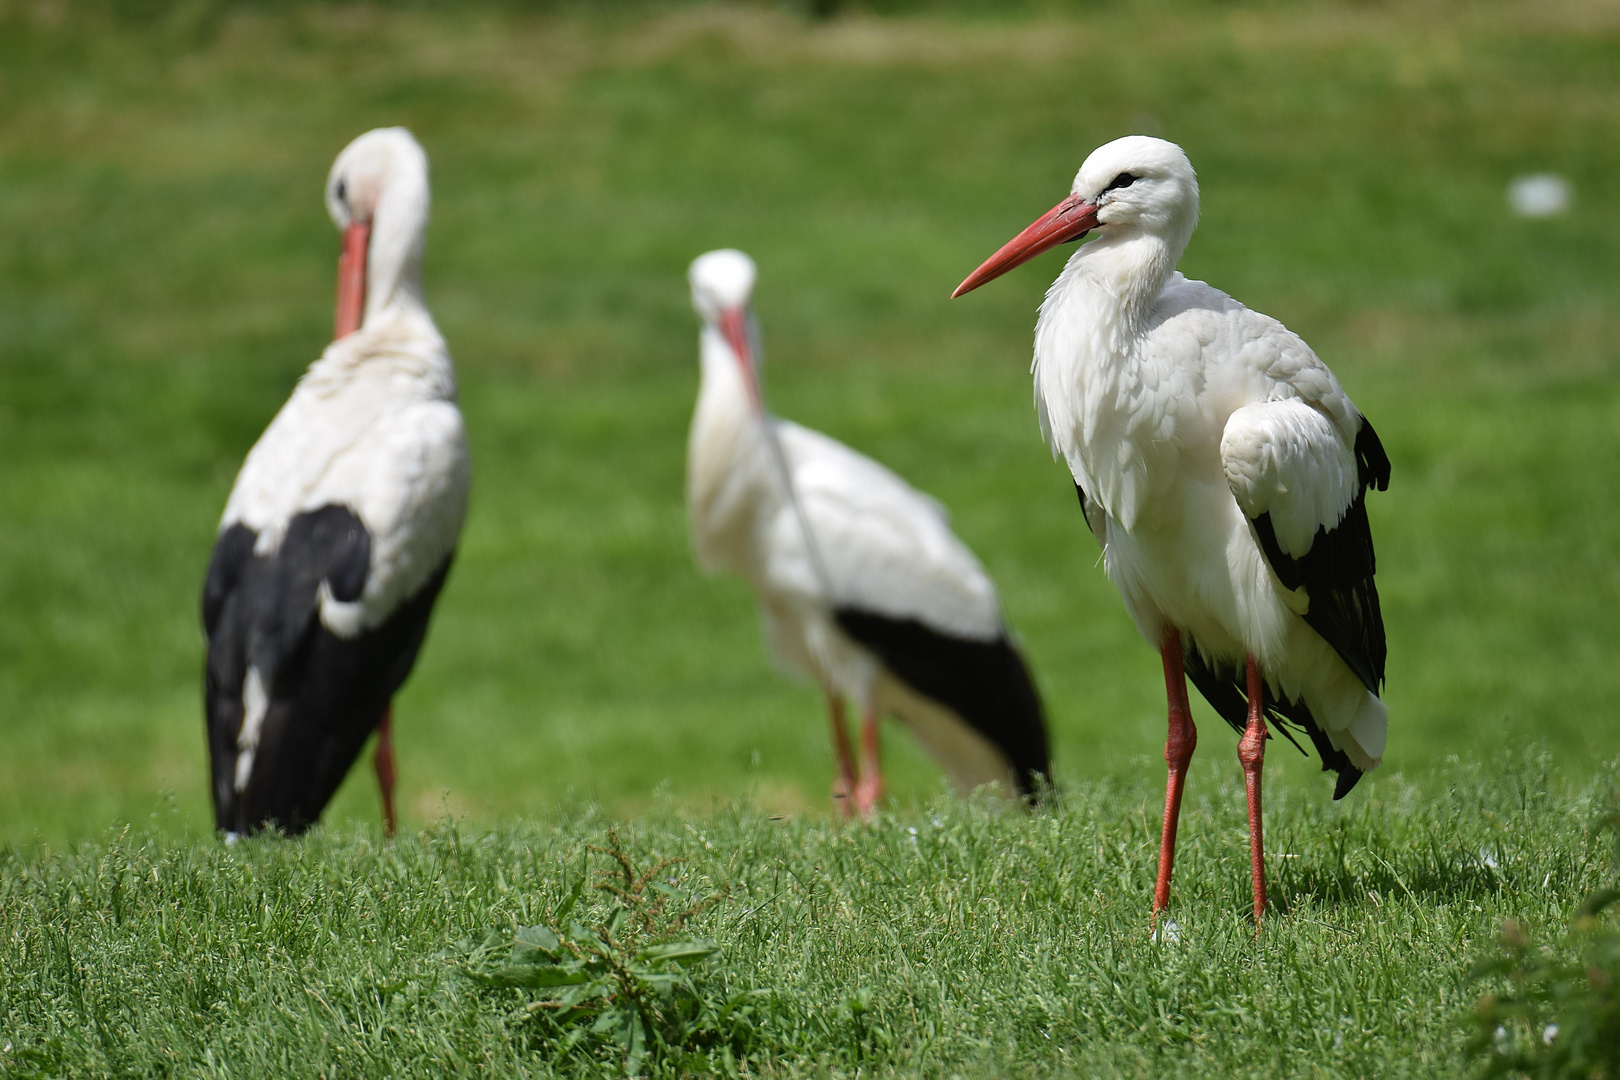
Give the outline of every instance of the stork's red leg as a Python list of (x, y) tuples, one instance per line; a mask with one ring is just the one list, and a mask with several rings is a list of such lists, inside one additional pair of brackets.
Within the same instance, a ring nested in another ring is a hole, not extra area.
[(863, 816), (870, 815), (883, 796), (885, 789), (880, 757), (880, 742), (879, 719), (876, 712), (869, 708), (863, 712), (862, 735), (862, 757), (861, 776), (855, 790), (855, 806)]
[(1197, 736), (1187, 697), (1180, 632), (1172, 626), (1166, 628), (1161, 644), (1161, 654), (1168, 706), (1168, 731), (1165, 753), (1168, 775), (1158, 872), (1154, 896), (1153, 913), (1155, 923), (1158, 914), (1168, 903), (1173, 866), (1179, 813), (1187, 767), (1196, 746)]
[(843, 699), (839, 695), (829, 692), (827, 696), (831, 737), (838, 770), (832, 786), (832, 795), (835, 807), (841, 815), (849, 816), (852, 812), (851, 801), (856, 785), (854, 760), (845, 720), (845, 707)]
[(396, 773), (391, 734), (391, 702), (377, 731), (377, 741), (374, 757), (374, 767), (381, 794), (384, 830), (386, 837), (392, 838), (396, 832), (396, 819), (394, 810), (393, 795), (396, 779)]
[(1250, 655), (1246, 661), (1247, 690), (1249, 706), (1247, 729), (1239, 744), (1238, 754), (1245, 776), (1250, 835), (1254, 918), (1258, 935), (1265, 912), (1266, 890), (1263, 845), (1262, 790), (1261, 784), (1267, 729), (1264, 712), (1264, 687), (1258, 664)]

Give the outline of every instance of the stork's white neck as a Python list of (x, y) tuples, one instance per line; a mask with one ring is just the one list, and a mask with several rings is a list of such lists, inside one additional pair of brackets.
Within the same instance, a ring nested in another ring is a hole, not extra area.
[(1146, 418), (1139, 392), (1138, 347), (1151, 326), (1157, 300), (1171, 276), (1183, 245), (1138, 229), (1110, 231), (1076, 251), (1046, 294), (1037, 325), (1033, 366), (1035, 402), (1042, 433), (1055, 457), (1061, 455), (1089, 495), (1122, 520), (1133, 519), (1140, 484), (1130, 476), (1140, 456), (1119, 441)]
[(1156, 299), (1175, 268), (1186, 241), (1177, 241), (1135, 229), (1115, 231), (1111, 229), (1077, 249), (1048, 293), (1041, 310), (1042, 321), (1048, 317), (1049, 310), (1060, 305), (1082, 306), (1108, 330), (1108, 352), (1127, 352), (1129, 342), (1142, 334)]
[(363, 326), (390, 309), (424, 309), (421, 285), (421, 265), (430, 203), (428, 181), (425, 168), (407, 158), (395, 168), (383, 187), (374, 213), (368, 253), (366, 299)]
[(706, 325), (701, 336), (701, 386), (689, 436), (688, 459), (688, 510), (698, 555), (705, 566), (713, 568), (747, 556), (741, 549), (747, 527), (763, 500), (779, 497), (773, 480), (761, 418), (755, 411), (737, 359), (722, 333)]

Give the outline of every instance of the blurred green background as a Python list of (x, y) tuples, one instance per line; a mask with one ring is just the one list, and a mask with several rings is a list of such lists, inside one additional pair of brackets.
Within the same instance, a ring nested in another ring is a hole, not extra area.
[[(1059, 778), (1162, 768), (1163, 708), (1155, 654), (1138, 640), (1098, 565), (1066, 476), (1039, 442), (1027, 373), (1035, 309), (1062, 256), (1052, 255), (954, 304), (949, 291), (982, 258), (1061, 196), (1091, 147), (1132, 131), (1180, 141), (1201, 174), (1204, 218), (1181, 267), (1289, 324), (1328, 361), (1381, 434), (1396, 467), (1390, 492), (1370, 499), (1389, 636), (1390, 770), (1424, 773), (1450, 756), (1489, 762), (1541, 740), (1577, 776), (1619, 752), (1620, 318), (1615, 288), (1620, 261), (1620, 7), (1595, 1), (1333, 5), (1061, 4), (849, 12), (821, 21), (789, 6), (256, 5), (0, 1), (0, 844), (62, 844), (130, 820), (207, 833), (197, 596), (219, 513), (241, 458), (328, 338), (337, 242), (320, 199), (329, 161), (354, 134), (385, 123), (412, 127), (433, 159), (434, 209), (426, 267), (428, 300), (455, 355), (474, 453), (475, 493), (462, 547), (420, 664), (395, 709), (407, 822), (452, 814), (486, 822), (584, 798), (633, 814), (660, 792), (691, 808), (747, 797), (772, 810), (823, 812), (831, 769), (819, 696), (771, 670), (746, 587), (692, 568), (682, 504), (685, 433), (698, 375), (683, 269), (699, 251), (734, 244), (755, 255), (774, 408), (869, 452), (944, 501), (997, 580), (1049, 706)], [(1503, 191), (1516, 174), (1560, 172), (1576, 191), (1569, 214), (1540, 222), (1510, 216)], [(899, 728), (885, 743), (899, 800), (932, 795), (941, 779)], [(328, 820), (377, 819), (369, 768), (351, 775)], [(1284, 746), (1270, 776), (1326, 800), (1329, 784)], [(1208, 776), (1237, 767), (1223, 727), (1195, 765)]]

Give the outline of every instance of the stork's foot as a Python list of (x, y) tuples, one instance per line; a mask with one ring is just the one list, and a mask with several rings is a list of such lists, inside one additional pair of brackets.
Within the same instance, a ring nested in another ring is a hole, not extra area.
[(856, 785), (848, 778), (841, 776), (834, 778), (830, 789), (830, 793), (835, 811), (838, 817), (846, 819), (852, 817), (855, 812), (853, 797), (853, 791)]
[(854, 791), (854, 806), (862, 817), (871, 817), (886, 792), (886, 786), (881, 774), (863, 776), (857, 784)]
[(877, 713), (869, 707), (863, 712), (861, 737), (862, 751), (860, 779), (854, 790), (854, 799), (857, 811), (864, 817), (870, 817), (885, 794), (885, 784), (882, 771), (879, 720)]
[(379, 727), (373, 764), (381, 795), (384, 835), (392, 839), (396, 833), (396, 821), (393, 794), (397, 777), (391, 737), (391, 705)]
[(842, 698), (830, 689), (827, 693), (830, 732), (836, 765), (838, 771), (831, 788), (831, 795), (836, 812), (840, 818), (850, 818), (854, 816), (853, 796), (857, 786), (855, 780), (855, 764), (845, 720), (845, 706)]

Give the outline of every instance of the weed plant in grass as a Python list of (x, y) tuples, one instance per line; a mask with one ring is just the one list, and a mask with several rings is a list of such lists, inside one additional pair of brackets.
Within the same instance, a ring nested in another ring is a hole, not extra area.
[[(756, 1075), (1458, 1077), (1477, 988), (1464, 980), (1509, 916), (1537, 937), (1561, 927), (1572, 905), (1607, 878), (1609, 845), (1588, 826), (1612, 795), (1614, 775), (1578, 788), (1553, 779), (1547, 758), (1524, 755), (1529, 764), (1499, 771), (1453, 766), (1424, 787), (1389, 781), (1349, 804), (1283, 791), (1267, 821), (1275, 912), (1257, 942), (1250, 919), (1241, 784), (1197, 785), (1190, 791), (1173, 905), (1174, 931), (1155, 943), (1146, 925), (1157, 845), (1157, 778), (1075, 785), (1058, 809), (1032, 816), (944, 799), (851, 828), (737, 808), (690, 819), (667, 804), (619, 831), (637, 868), (679, 857), (660, 879), (688, 897), (725, 893), (680, 932), (719, 945), (697, 984), (717, 1002), (764, 990), (773, 1002), (760, 1039), (736, 1064)], [(161, 829), (125, 833), (36, 859), (13, 852), (0, 859), (0, 1071), (11, 1075), (552, 1076), (551, 1042), (524, 1017), (535, 991), (489, 988), (464, 975), (465, 941), (545, 923), (561, 911), (586, 927), (609, 921), (619, 900), (587, 888), (610, 823), (588, 807), (486, 832), (449, 822), (381, 845), (368, 830), (321, 829), (302, 843), (263, 838), (232, 846), (179, 841)]]
[(1515, 918), (1504, 922), (1500, 955), (1485, 957), (1472, 974), (1493, 988), (1479, 1000), (1475, 1020), (1477, 1029), (1468, 1049), (1485, 1062), (1484, 1077), (1525, 1076), (1543, 1080), (1606, 1080), (1620, 1075), (1620, 862), (1620, 810), (1614, 810), (1601, 822), (1613, 842), (1610, 883), (1588, 895), (1581, 903), (1567, 932), (1551, 946), (1531, 941)]
[(644, 869), (636, 866), (617, 829), (609, 827), (606, 847), (587, 847), (609, 863), (596, 871), (595, 890), (610, 898), (610, 911), (589, 923), (573, 917), (586, 885), (582, 877), (544, 923), (506, 931), (491, 930), (478, 943), (465, 943), (465, 974), (489, 987), (530, 991), (533, 996), (513, 1018), (533, 1024), (532, 1038), (557, 1065), (576, 1053), (585, 1065), (605, 1065), (631, 1076), (640, 1074), (645, 1063), (656, 1071), (710, 1072), (718, 1065), (734, 1068), (738, 1059), (774, 1049), (758, 1020), (773, 1013), (777, 998), (767, 990), (715, 994), (704, 977), (703, 963), (721, 950), (714, 941), (689, 936), (688, 923), (729, 894), (729, 884), (709, 893), (682, 890), (670, 870), (685, 860), (666, 856)]

